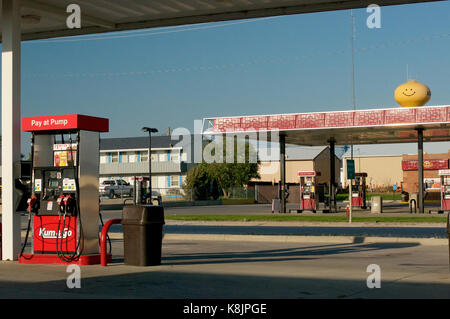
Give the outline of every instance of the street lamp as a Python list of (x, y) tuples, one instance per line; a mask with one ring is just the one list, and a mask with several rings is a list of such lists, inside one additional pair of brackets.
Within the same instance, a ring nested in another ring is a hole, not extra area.
[(151, 167), (151, 133), (155, 133), (159, 131), (156, 128), (144, 127), (142, 129), (143, 132), (148, 132), (149, 134), (149, 148), (148, 152), (149, 170), (149, 180), (148, 189), (149, 187), (148, 194), (150, 195), (146, 196), (150, 198), (150, 204), (152, 201), (152, 187), (151, 174), (152, 176)]

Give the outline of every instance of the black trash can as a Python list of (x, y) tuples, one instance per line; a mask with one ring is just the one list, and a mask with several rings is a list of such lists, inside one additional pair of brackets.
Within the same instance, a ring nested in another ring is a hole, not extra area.
[(153, 266), (161, 264), (161, 250), (163, 233), (164, 217), (164, 210), (162, 206), (144, 205), (128, 205), (123, 207), (122, 215), (122, 219), (124, 242), (124, 263), (128, 265), (145, 266)]

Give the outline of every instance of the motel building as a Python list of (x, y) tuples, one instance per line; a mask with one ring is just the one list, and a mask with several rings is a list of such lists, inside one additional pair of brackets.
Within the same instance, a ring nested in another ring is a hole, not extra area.
[[(141, 137), (111, 138), (103, 138), (100, 142), (100, 154), (99, 177), (100, 184), (105, 180), (120, 179), (134, 185), (134, 178), (143, 177), (148, 177), (149, 171), (149, 153), (148, 151), (149, 139), (148, 135)], [(181, 147), (177, 147), (178, 140), (172, 140), (170, 136), (152, 136), (151, 162), (152, 178), (152, 190), (157, 192), (166, 200), (170, 198), (174, 199), (181, 198), (183, 194), (182, 189), (182, 185), (185, 180), (187, 172), (193, 165), (191, 160), (188, 164), (188, 152)]]

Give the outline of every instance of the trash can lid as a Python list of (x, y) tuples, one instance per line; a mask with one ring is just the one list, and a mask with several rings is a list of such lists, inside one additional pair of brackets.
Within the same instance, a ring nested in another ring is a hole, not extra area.
[(155, 223), (164, 224), (164, 210), (162, 206), (150, 205), (127, 205), (123, 207), (122, 214), (122, 224), (138, 224), (143, 225), (151, 223)]

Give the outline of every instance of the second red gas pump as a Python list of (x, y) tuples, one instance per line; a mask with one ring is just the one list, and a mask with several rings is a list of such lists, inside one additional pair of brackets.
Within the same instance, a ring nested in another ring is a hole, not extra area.
[(299, 178), (300, 198), (300, 209), (296, 212), (301, 213), (306, 210), (307, 211), (313, 211), (315, 214), (319, 207), (318, 188), (317, 177), (320, 176), (320, 172), (310, 171), (299, 171), (298, 174)]
[(450, 211), (450, 170), (448, 169), (442, 169), (444, 170), (439, 170), (438, 173), (440, 177), (441, 201), (441, 208), (439, 212), (440, 213), (447, 212), (445, 211)]
[(352, 192), (351, 190), (352, 198), (352, 207), (360, 207), (361, 209), (365, 209), (367, 208), (366, 199), (366, 192), (367, 188), (366, 187), (366, 183), (367, 173), (355, 173), (355, 178), (352, 182)]

